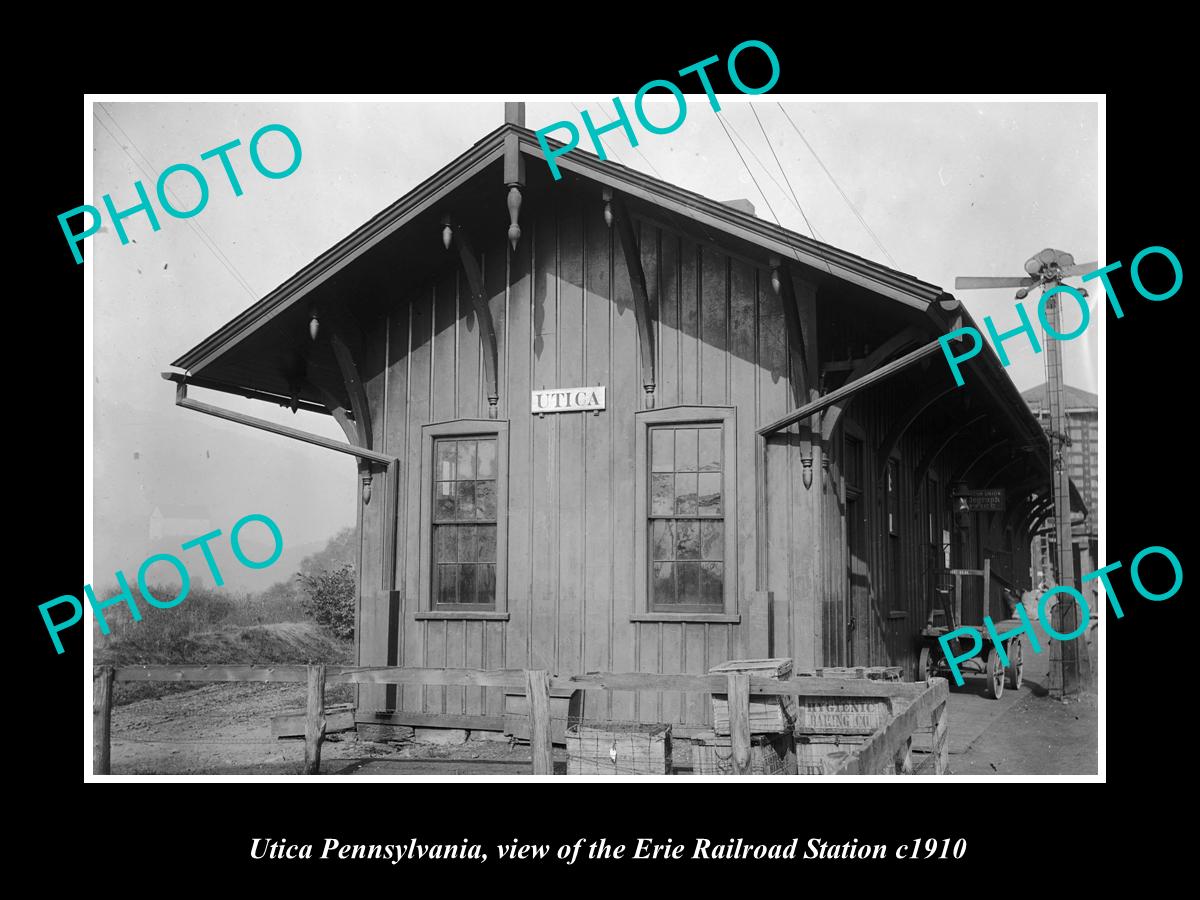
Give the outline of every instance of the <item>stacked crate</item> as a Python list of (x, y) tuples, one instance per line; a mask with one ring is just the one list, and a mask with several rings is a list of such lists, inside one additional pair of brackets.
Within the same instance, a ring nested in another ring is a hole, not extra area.
[(568, 754), (567, 775), (669, 775), (672, 771), (671, 740), (671, 726), (662, 724), (607, 722), (585, 722), (568, 725), (565, 730), (565, 741)]
[[(795, 726), (797, 759), (799, 774), (818, 775), (825, 773), (824, 761), (833, 754), (853, 749), (867, 741), (875, 731), (886, 725), (889, 720), (889, 701), (885, 698), (800, 697), (798, 701)], [(871, 667), (825, 667), (812, 673), (815, 677), (900, 681), (900, 667)]]
[[(797, 768), (793, 731), (797, 711), (796, 697), (752, 694), (749, 699), (749, 721), (751, 736), (750, 774), (773, 775), (795, 775)], [(699, 734), (693, 740), (693, 775), (733, 775), (733, 769), (728, 698), (726, 694), (712, 693), (713, 732)], [(753, 678), (788, 679), (792, 671), (791, 659), (729, 660), (709, 670), (710, 675), (746, 674)]]

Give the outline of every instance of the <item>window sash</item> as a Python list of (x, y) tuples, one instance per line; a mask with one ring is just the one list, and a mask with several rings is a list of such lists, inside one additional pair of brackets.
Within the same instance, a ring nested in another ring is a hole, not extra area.
[(421, 520), (420, 606), (417, 618), (424, 614), (506, 613), (507, 549), (507, 476), (508, 423), (503, 420), (466, 420), (432, 423), (422, 427), (424, 446), (423, 455)]
[[(725, 611), (728, 578), (732, 576), (726, 559), (727, 463), (725, 456), (726, 423), (697, 421), (647, 425), (646, 431), (648, 443), (648, 488), (646, 520), (647, 608), (652, 612), (680, 612), (721, 613)], [(660, 546), (664, 538), (669, 546)]]

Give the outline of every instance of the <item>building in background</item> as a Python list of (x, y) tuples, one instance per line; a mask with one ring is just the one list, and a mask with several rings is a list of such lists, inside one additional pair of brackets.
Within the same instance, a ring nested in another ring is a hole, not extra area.
[(161, 507), (156, 505), (149, 519), (148, 536), (151, 541), (157, 541), (169, 538), (191, 539), (211, 531), (210, 517), (206, 508), (198, 506)]
[[(1063, 406), (1065, 411), (1070, 443), (1067, 449), (1069, 476), (1082, 495), (1087, 511), (1081, 516), (1073, 516), (1072, 526), (1076, 588), (1080, 587), (1080, 573), (1094, 571), (1098, 555), (1098, 395), (1064, 384)], [(1052, 525), (1049, 520), (1034, 534), (1031, 557), (1036, 571), (1044, 571), (1047, 583), (1052, 583), (1053, 561), (1056, 557), (1056, 542)], [(1044, 383), (1021, 394), (1044, 428), (1049, 424), (1049, 405), (1046, 393), (1048, 386)]]

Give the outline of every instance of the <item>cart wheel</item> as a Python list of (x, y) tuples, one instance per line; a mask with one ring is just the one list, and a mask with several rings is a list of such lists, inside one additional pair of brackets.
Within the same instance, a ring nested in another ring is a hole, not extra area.
[(987, 662), (987, 671), (989, 692), (993, 699), (1000, 699), (1004, 691), (1005, 674), (1004, 669), (1000, 662), (999, 655), (994, 652), (989, 654)]
[(1012, 689), (1017, 690), (1021, 688), (1023, 677), (1022, 641), (1019, 636), (1013, 642), (1009, 649), (1009, 665), (1007, 669), (1008, 683)]
[(917, 679), (923, 681), (928, 682), (935, 675), (936, 669), (936, 664), (930, 646), (923, 646), (920, 651), (919, 655), (917, 671)]

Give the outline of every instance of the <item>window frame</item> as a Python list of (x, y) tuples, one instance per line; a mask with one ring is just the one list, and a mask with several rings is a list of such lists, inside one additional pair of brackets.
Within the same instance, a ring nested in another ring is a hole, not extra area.
[[(421, 466), (419, 606), (416, 619), (458, 619), (507, 620), (509, 616), (507, 602), (508, 495), (509, 424), (507, 420), (477, 419), (457, 419), (422, 426), (422, 455)], [(494, 438), (496, 442), (496, 584), (494, 605), (490, 607), (473, 605), (463, 609), (438, 608), (432, 592), (433, 544), (433, 497), (435, 489), (434, 448), (437, 439), (466, 439), (470, 438)]]
[[(691, 622), (736, 624), (741, 621), (738, 610), (737, 471), (737, 443), (736, 408), (723, 406), (676, 406), (640, 411), (635, 413), (635, 589), (635, 605), (630, 620), (634, 622)], [(722, 430), (722, 520), (724, 524), (724, 566), (723, 605), (719, 611), (670, 611), (654, 609), (651, 604), (650, 584), (652, 569), (649, 547), (651, 510), (650, 481), (651, 460), (650, 431), (652, 426), (707, 426), (720, 425)]]

